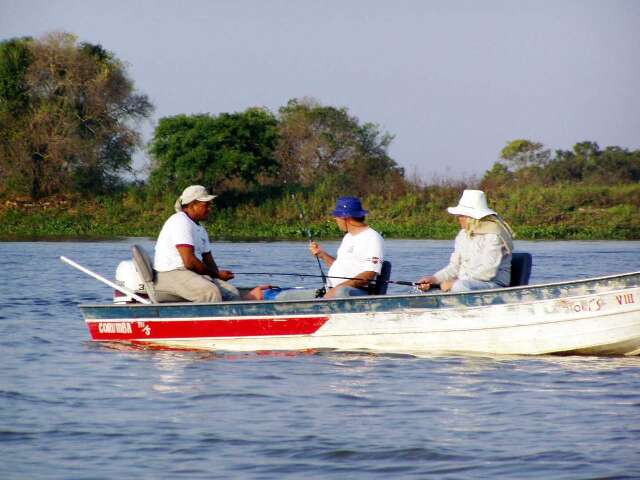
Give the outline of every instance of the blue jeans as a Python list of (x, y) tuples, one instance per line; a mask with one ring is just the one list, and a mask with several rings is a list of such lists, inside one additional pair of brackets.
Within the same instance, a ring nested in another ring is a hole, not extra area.
[[(284, 289), (283, 291), (278, 293), (275, 299), (280, 300), (312, 300), (316, 298), (316, 293), (317, 289)], [(348, 286), (343, 287), (337, 287), (335, 298), (340, 298), (358, 296), (364, 296), (368, 295), (368, 291)]]
[(358, 296), (367, 296), (368, 292), (365, 290), (349, 286), (337, 286), (336, 289), (335, 298), (340, 298)]

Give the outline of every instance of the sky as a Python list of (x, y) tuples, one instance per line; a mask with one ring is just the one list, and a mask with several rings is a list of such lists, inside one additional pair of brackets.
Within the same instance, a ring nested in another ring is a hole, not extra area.
[[(376, 123), (396, 137), (388, 152), (410, 177), (427, 181), (479, 177), (494, 164), (506, 142), (520, 137), (539, 142), (552, 149), (568, 149), (583, 139), (632, 149), (640, 148), (640, 0), (463, 1), (459, 0), (194, 0), (190, 1), (112, 0), (0, 0), (0, 39), (62, 31), (73, 33), (82, 41), (100, 44), (126, 63), (137, 90), (148, 95), (156, 108), (153, 118), (143, 126), (144, 139), (149, 141), (158, 118), (179, 114), (237, 112), (256, 105), (275, 112), (291, 98), (311, 97), (326, 105), (344, 107), (361, 121)], [(137, 168), (147, 159), (141, 154), (136, 157)]]

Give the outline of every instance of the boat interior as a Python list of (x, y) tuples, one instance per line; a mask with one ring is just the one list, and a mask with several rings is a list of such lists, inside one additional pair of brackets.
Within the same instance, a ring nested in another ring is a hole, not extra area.
[[(131, 247), (134, 266), (143, 282), (148, 299), (153, 303), (172, 303), (186, 301), (180, 297), (155, 291), (154, 286), (154, 277), (155, 273), (150, 256), (142, 246), (135, 244)], [(530, 253), (524, 252), (515, 252), (512, 254), (511, 273), (511, 279), (509, 287), (528, 285), (532, 269), (532, 257)], [(375, 281), (370, 285), (369, 292), (370, 295), (386, 295), (390, 280), (392, 265), (390, 261), (385, 260), (382, 265), (381, 273), (377, 276)], [(241, 294), (247, 293), (251, 288), (240, 287)]]

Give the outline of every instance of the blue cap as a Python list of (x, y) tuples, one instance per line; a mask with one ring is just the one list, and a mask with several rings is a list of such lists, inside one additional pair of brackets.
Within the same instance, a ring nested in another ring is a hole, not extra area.
[(362, 208), (361, 201), (356, 197), (340, 197), (337, 201), (335, 209), (332, 213), (333, 216), (343, 218), (348, 217), (352, 217), (356, 218), (360, 217), (364, 217), (369, 212)]

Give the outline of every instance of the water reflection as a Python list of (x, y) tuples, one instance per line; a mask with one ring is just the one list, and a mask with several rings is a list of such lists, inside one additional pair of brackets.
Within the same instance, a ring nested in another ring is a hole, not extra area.
[(199, 390), (197, 386), (192, 383), (185, 382), (185, 377), (184, 372), (186, 367), (195, 361), (203, 361), (203, 358), (195, 358), (191, 355), (186, 355), (181, 352), (158, 352), (153, 355), (153, 363), (157, 377), (153, 379), (151, 387), (154, 390), (161, 393), (181, 393), (194, 392)]
[(370, 388), (377, 380), (377, 371), (385, 357), (366, 353), (341, 352), (333, 352), (327, 356), (331, 360), (331, 364), (336, 374), (331, 376), (340, 380), (336, 383), (332, 382), (328, 386), (331, 391), (337, 395), (363, 399), (368, 398), (370, 394)]

